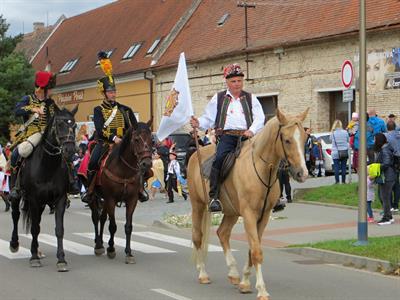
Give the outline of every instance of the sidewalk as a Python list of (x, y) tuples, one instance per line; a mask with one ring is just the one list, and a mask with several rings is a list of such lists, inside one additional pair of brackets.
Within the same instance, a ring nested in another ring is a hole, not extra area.
[[(273, 214), (262, 239), (262, 244), (267, 247), (282, 248), (290, 245), (311, 243), (339, 239), (357, 239), (358, 213), (357, 209), (316, 205), (309, 203), (289, 203), (283, 211)], [(330, 263), (336, 263), (355, 266), (359, 268), (365, 268), (371, 271), (383, 271), (389, 273), (393, 272), (393, 267), (389, 262), (329, 251), (310, 248), (291, 248), (284, 250), (311, 257)], [(139, 204), (134, 215), (134, 221), (150, 225), (156, 221), (163, 221), (163, 214), (183, 215), (191, 213), (190, 201), (184, 201), (182, 197), (176, 197), (175, 203), (167, 204), (163, 195), (158, 195), (155, 200)], [(379, 226), (375, 223), (368, 223), (368, 236), (371, 237), (400, 235), (400, 215), (394, 215), (395, 223), (387, 226)], [(293, 183), (292, 189), (309, 188), (333, 184), (334, 177), (325, 177), (321, 178), (310, 178), (304, 184)], [(231, 239), (246, 242), (247, 238), (243, 225), (239, 223), (234, 226)], [(379, 221), (380, 215), (375, 213), (375, 219)], [(357, 182), (358, 177), (353, 175), (353, 182)], [(214, 234), (217, 227), (213, 227)]]

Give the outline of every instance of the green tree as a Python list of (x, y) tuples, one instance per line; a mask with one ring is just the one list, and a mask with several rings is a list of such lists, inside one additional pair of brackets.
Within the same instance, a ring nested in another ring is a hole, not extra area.
[(9, 125), (15, 122), (13, 111), (16, 103), (18, 101), (26, 94), (31, 92), (33, 88), (34, 72), (33, 68), (22, 54), (13, 52), (17, 44), (21, 39), (21, 35), (16, 37), (7, 37), (6, 33), (9, 27), (2, 15), (0, 15), (0, 99), (0, 143), (3, 144), (10, 139)]

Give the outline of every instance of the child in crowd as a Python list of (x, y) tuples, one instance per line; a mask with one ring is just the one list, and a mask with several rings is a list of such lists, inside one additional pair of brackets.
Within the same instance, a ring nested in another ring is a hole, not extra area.
[(375, 197), (375, 188), (376, 180), (380, 175), (380, 164), (376, 163), (367, 166), (368, 173), (367, 180), (367, 212), (368, 216), (367, 219), (368, 223), (372, 223), (374, 222), (374, 218), (372, 208), (372, 202), (374, 201)]
[[(178, 161), (176, 160), (177, 156), (176, 152), (170, 151), (169, 156), (170, 161), (168, 165), (167, 178), (167, 188), (169, 201), (166, 203), (173, 203), (174, 201), (174, 197), (173, 190), (175, 190), (175, 192), (179, 193), (178, 188), (178, 179), (182, 177), (181, 176), (180, 167)], [(187, 201), (187, 193), (184, 191), (182, 191), (182, 195), (185, 201), (186, 199)]]
[(313, 142), (312, 153), (312, 155), (315, 159), (315, 167), (313, 172), (314, 174), (314, 176), (320, 177), (325, 176), (324, 158), (323, 155), (321, 142), (321, 138), (319, 138)]
[(150, 199), (154, 199), (155, 198), (155, 194), (162, 189), (164, 189), (164, 164), (158, 152), (154, 152), (153, 157), (152, 166), (152, 170), (154, 175), (148, 181), (148, 186), (150, 186)]

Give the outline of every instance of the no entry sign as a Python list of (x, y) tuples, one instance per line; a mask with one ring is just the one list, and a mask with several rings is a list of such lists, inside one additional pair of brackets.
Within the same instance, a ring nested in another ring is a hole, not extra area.
[(353, 71), (353, 67), (351, 61), (347, 60), (346, 59), (342, 65), (341, 72), (342, 85), (346, 88), (346, 89), (350, 87), (352, 83), (354, 74)]

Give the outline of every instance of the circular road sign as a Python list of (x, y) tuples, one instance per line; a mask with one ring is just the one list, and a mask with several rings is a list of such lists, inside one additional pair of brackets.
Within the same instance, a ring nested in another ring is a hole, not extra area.
[(351, 86), (353, 79), (354, 74), (353, 71), (353, 67), (351, 61), (347, 60), (346, 59), (342, 65), (341, 71), (341, 75), (342, 83), (345, 88), (349, 88)]

